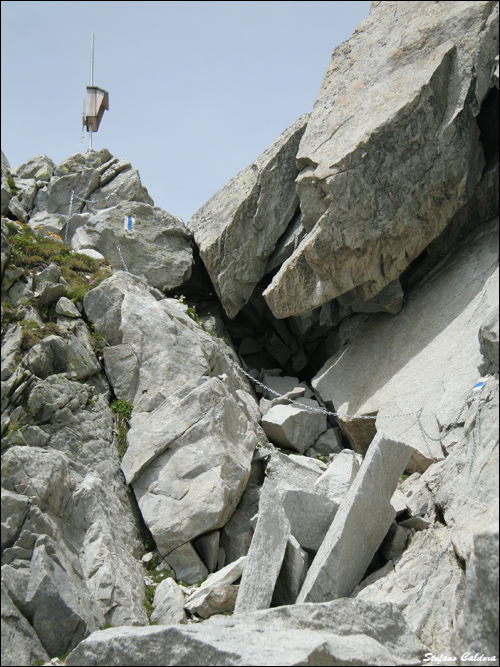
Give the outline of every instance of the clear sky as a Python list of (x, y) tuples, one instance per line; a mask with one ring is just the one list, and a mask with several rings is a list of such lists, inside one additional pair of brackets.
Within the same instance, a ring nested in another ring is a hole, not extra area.
[(2, 148), (13, 169), (38, 153), (47, 155), (57, 164), (75, 153), (88, 150), (87, 132), (81, 144), (82, 101), (90, 81), (90, 58), (91, 32), (95, 33), (94, 84), (109, 91), (109, 107), (93, 140), (94, 151), (106, 147), (115, 157), (129, 159), (157, 205), (187, 221), (230, 178), (253, 161), (285, 129), (302, 114), (311, 111), (334, 47), (349, 38), (358, 24), (369, 15), (370, 2), (291, 1), (153, 2), (85, 2), (60, 0), (55, 2), (11, 1), (1, 2), (1, 114)]

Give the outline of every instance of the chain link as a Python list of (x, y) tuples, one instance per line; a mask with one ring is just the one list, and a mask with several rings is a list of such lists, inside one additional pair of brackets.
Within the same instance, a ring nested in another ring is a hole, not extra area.
[(442, 558), (449, 550), (453, 548), (452, 546), (452, 542), (450, 541), (446, 548), (442, 550), (436, 559), (431, 569), (426, 577), (422, 583), (417, 595), (415, 602), (419, 601), (422, 595), (424, 589), (431, 577), (437, 569), (439, 563)]
[(125, 271), (128, 272), (129, 272), (125, 262), (119, 245), (116, 245), (119, 255)]
[[(468, 471), (470, 477), (475, 459), (477, 449), (480, 444), (480, 438), (481, 434), (480, 425), (481, 395), (488, 379), (479, 381), (467, 396), (453, 424), (446, 428), (444, 432), (437, 438), (430, 436), (424, 429), (421, 418), (423, 407), (414, 412), (403, 413), (394, 415), (371, 416), (365, 415), (345, 415), (320, 408), (313, 408), (302, 404), (286, 396), (280, 394), (255, 378), (246, 371), (232, 359), (219, 347), (219, 351), (226, 360), (256, 385), (276, 396), (293, 404), (302, 410), (319, 413), (343, 419), (368, 419), (406, 417), (415, 416), (423, 437), (433, 441), (439, 442), (458, 425), (464, 411), (473, 395), (477, 393), (477, 401), (472, 453)], [(438, 567), (441, 560), (446, 553), (454, 548), (451, 540), (448, 545), (439, 554), (421, 585), (416, 598), (416, 603), (420, 600), (424, 590), (430, 579)]]
[(463, 412), (467, 406), (471, 397), (477, 392), (477, 399), (476, 422), (474, 434), (473, 452), (470, 467), (471, 470), (474, 461), (476, 449), (480, 438), (480, 403), (481, 395), (487, 380), (478, 382), (474, 388), (468, 394), (458, 414), (453, 423), (442, 432), (439, 437), (435, 438), (431, 436), (426, 432), (422, 423), (421, 416), (423, 411), (422, 407), (415, 411), (386, 415), (354, 415), (330, 411), (325, 408), (308, 406), (303, 404), (276, 391), (255, 378), (232, 359), (219, 347), (218, 348), (220, 353), (227, 361), (249, 379), (253, 383), (262, 389), (302, 410), (313, 413), (322, 414), (344, 420), (364, 420), (391, 419), (407, 417), (415, 417), (420, 430), (424, 439), (428, 438), (430, 441), (440, 442), (458, 425)]

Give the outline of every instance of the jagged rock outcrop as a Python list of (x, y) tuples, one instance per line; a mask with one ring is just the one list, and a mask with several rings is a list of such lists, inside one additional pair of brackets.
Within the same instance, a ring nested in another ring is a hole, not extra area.
[(71, 651), (66, 664), (420, 664), (433, 654), (451, 655), (450, 664), (485, 664), (480, 655), (498, 656), (498, 111), (497, 2), (373, 2), (371, 13), (348, 42), (336, 49), (312, 116), (302, 118), (203, 207), (188, 224), (155, 207), (132, 165), (103, 151), (70, 157), (59, 165), (40, 155), (14, 170), (2, 159), (2, 245), (2, 665), (29, 664)]
[(137, 170), (126, 160), (119, 160), (106, 149), (96, 152), (77, 153), (56, 166), (47, 156), (37, 156), (13, 170), (2, 174), (2, 215), (10, 213), (39, 235), (55, 234), (78, 251), (96, 251), (106, 258), (113, 268), (120, 270), (124, 269), (138, 275), (145, 275), (152, 286), (167, 290), (180, 286), (190, 277), (192, 265), (191, 235), (179, 217), (171, 215), (156, 206), (142, 184)]
[(115, 624), (143, 624), (146, 620), (143, 605), (143, 586), (141, 572), (136, 560), (140, 550), (139, 536), (129, 496), (122, 480), (112, 434), (112, 418), (106, 396), (92, 391), (90, 387), (56, 374), (44, 380), (33, 380), (27, 393), (27, 410), (11, 413), (4, 445), (9, 448), (2, 455), (3, 482), (9, 504), (18, 507), (15, 524), (11, 521), (2, 556), (2, 580), (16, 606), (30, 621), (46, 651), (53, 656), (70, 650), (85, 636), (108, 622)]
[(222, 346), (227, 354), (231, 353), (228, 347), (205, 331), (189, 317), (188, 308), (174, 299), (157, 300), (149, 291), (145, 281), (120, 271), (85, 296), (84, 307), (97, 329), (112, 345), (104, 354), (106, 371), (117, 396), (131, 402), (134, 406), (126, 453), (122, 465), (126, 480), (134, 489), (143, 516), (154, 537), (160, 553), (164, 557), (196, 537), (223, 526), (231, 517), (248, 481), (252, 456), (258, 440), (246, 402), (253, 400), (247, 384), (218, 350)]
[(265, 273), (269, 258), (294, 215), (298, 204), (295, 188), (296, 169), (295, 158), (299, 143), (307, 123), (308, 116), (304, 116), (291, 125), (277, 140), (248, 167), (238, 174), (206, 203), (188, 222), (188, 227), (193, 233), (202, 258), (227, 314), (232, 319), (249, 299), (256, 285)]
[(446, 227), (460, 208), (467, 203), (481, 177), (485, 161), (476, 119), (491, 87), (495, 86), (492, 76), (498, 49), (498, 4), (494, 2), (403, 3), (381, 2), (372, 4), (370, 15), (348, 41), (336, 48), (298, 151), (297, 162), (300, 171), (297, 182), (303, 225), (308, 232), (264, 294), (274, 315), (281, 318), (308, 310), (354, 289), (360, 299), (369, 300), (398, 277)]
[[(165, 211), (148, 203), (128, 202), (124, 204), (122, 199), (118, 198), (120, 203), (87, 216), (85, 223), (75, 231), (72, 241), (72, 247), (78, 251), (91, 249), (99, 252), (107, 258), (115, 269), (124, 269), (138, 275), (144, 275), (151, 286), (168, 291), (186, 282), (191, 274), (192, 262), (191, 237), (180, 218), (169, 214)], [(88, 206), (92, 209), (94, 202)]]

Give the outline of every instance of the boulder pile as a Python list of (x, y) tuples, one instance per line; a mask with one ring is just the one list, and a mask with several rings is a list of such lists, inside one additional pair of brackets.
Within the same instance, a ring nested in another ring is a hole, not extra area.
[(2, 535), (2, 664), (133, 665), (288, 665), (311, 664), (410, 665), (438, 659), (447, 664), (498, 664), (498, 2), (397, 2), (373, 2), (370, 15), (334, 53), (314, 108), (282, 133), (274, 143), (208, 201), (187, 223), (155, 206), (131, 164), (104, 151), (74, 155), (59, 165), (40, 155), (12, 170), (2, 153)]

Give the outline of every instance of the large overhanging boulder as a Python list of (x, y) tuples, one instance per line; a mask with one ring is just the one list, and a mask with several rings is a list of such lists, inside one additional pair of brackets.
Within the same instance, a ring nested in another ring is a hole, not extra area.
[(298, 172), (295, 163), (295, 156), (308, 119), (307, 115), (300, 118), (279, 136), (277, 140), (250, 165), (239, 173), (211, 198), (188, 222), (188, 227), (193, 233), (203, 261), (228, 316), (234, 318), (251, 296), (256, 285), (265, 274), (268, 260), (295, 213), (298, 203), (295, 181)]
[(306, 311), (355, 288), (360, 299), (368, 300), (397, 278), (446, 227), (458, 209), (466, 203), (481, 176), (484, 160), (476, 116), (493, 82), (492, 75), (498, 48), (498, 2), (380, 2), (372, 3), (371, 13), (348, 41), (336, 48), (299, 148), (297, 163), (300, 170), (297, 182), (303, 225), (308, 233), (263, 294), (276, 317), (282, 318)]

